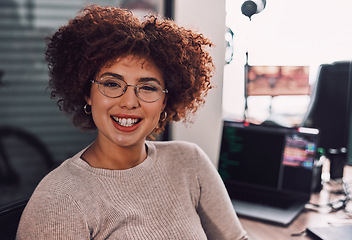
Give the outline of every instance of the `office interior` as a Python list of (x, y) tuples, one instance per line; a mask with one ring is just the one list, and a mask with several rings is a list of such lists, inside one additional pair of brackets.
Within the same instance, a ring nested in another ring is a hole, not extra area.
[[(331, 64), (335, 62), (352, 60), (352, 30), (348, 25), (352, 20), (351, 10), (352, 4), (347, 0), (328, 1), (310, 0), (266, 0), (265, 8), (249, 17), (240, 12), (244, 1), (234, 0), (176, 0), (149, 0), (148, 2), (160, 13), (172, 18), (179, 24), (197, 29), (212, 40), (216, 46), (211, 52), (216, 68), (213, 80), (216, 86), (207, 97), (207, 101), (194, 118), (192, 124), (174, 123), (168, 127), (168, 139), (194, 142), (204, 149), (217, 168), (219, 157), (223, 120), (244, 121), (259, 125), (268, 120), (283, 126), (296, 127), (301, 123), (312, 99), (311, 93), (297, 96), (246, 96), (245, 65), (272, 66), (309, 66), (309, 83), (311, 88), (318, 77), (321, 64)], [(19, 178), (2, 170), (6, 168), (6, 163), (0, 163), (1, 182), (0, 206), (22, 197), (29, 196), (40, 179), (54, 166), (60, 163), (92, 142), (95, 136), (95, 132), (81, 132), (73, 127), (68, 118), (58, 110), (55, 100), (50, 100), (50, 92), (46, 89), (48, 80), (47, 69), (44, 59), (45, 42), (42, 36), (47, 36), (73, 16), (87, 3), (93, 3), (105, 5), (119, 5), (144, 1), (102, 0), (73, 0), (69, 1), (49, 0), (1, 0), (0, 5), (0, 69), (1, 73), (0, 98), (0, 129), (7, 138), (9, 150), (14, 167), (18, 170), (24, 184), (19, 184)], [(36, 145), (45, 144), (45, 153), (34, 152), (32, 134), (41, 141)], [(348, 134), (349, 144), (345, 147), (352, 150), (352, 126)], [(352, 155), (347, 151), (347, 165), (352, 164)], [(349, 116), (349, 125), (352, 125), (352, 117)], [(27, 140), (15, 140), (19, 136)], [(8, 133), (12, 128), (16, 134)], [(350, 108), (348, 114), (352, 114)]]

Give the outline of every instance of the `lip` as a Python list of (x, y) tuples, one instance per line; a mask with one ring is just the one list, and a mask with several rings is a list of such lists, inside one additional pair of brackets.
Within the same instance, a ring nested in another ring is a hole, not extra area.
[[(140, 117), (136, 115), (123, 115), (119, 114), (121, 115), (113, 115), (111, 116), (111, 120), (115, 128), (120, 131), (125, 132), (131, 132), (136, 130), (139, 126), (143, 119)], [(139, 119), (139, 121), (135, 124), (132, 126), (128, 127), (122, 126), (116, 122), (112, 117), (123, 118), (129, 119), (127, 118), (135, 119)]]

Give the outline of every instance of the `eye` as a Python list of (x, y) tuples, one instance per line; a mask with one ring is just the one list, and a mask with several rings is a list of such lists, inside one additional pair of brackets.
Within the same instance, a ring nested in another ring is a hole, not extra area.
[(149, 92), (153, 92), (158, 91), (161, 87), (157, 85), (154, 83), (144, 83), (140, 85), (139, 88), (140, 91)]
[(113, 82), (109, 81), (110, 82), (106, 81), (108, 82), (101, 83), (105, 86), (103, 87), (111, 87), (112, 88), (121, 87), (121, 85), (119, 83), (115, 82)]
[(101, 83), (104, 87), (111, 88), (123, 88), (123, 82), (120, 80), (112, 78), (108, 78), (106, 79), (102, 79)]

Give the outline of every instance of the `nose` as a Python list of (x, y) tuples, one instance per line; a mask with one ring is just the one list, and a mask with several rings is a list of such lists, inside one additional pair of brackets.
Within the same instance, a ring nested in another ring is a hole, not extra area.
[(118, 98), (117, 99), (119, 102), (120, 107), (130, 109), (138, 108), (140, 106), (140, 102), (135, 92), (136, 87), (128, 85), (126, 90), (124, 94)]

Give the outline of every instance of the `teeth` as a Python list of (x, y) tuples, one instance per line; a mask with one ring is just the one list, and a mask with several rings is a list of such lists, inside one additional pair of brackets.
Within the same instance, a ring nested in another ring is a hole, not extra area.
[(126, 127), (130, 127), (137, 123), (138, 121), (138, 119), (126, 118), (128, 119), (124, 118), (113, 117), (114, 120), (120, 125)]

